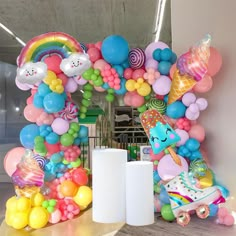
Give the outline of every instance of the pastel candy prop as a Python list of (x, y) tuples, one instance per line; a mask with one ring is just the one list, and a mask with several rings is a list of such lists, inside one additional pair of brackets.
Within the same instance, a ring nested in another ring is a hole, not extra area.
[(159, 111), (162, 115), (165, 113), (167, 107), (166, 103), (162, 100), (157, 99), (154, 98), (150, 99), (150, 100), (147, 105), (150, 109), (155, 109)]
[(163, 150), (167, 148), (175, 162), (179, 165), (181, 165), (181, 163), (180, 159), (173, 150), (170, 146), (171, 145), (176, 143), (181, 140), (180, 139), (180, 138), (177, 134), (170, 126), (163, 117), (158, 111), (154, 109), (150, 109), (142, 113), (140, 116), (141, 123), (148, 137), (153, 150), (153, 153), (156, 154), (160, 153)]
[(206, 74), (208, 70), (208, 63), (210, 55), (210, 47), (211, 37), (210, 35), (206, 35), (206, 37), (200, 41), (200, 43), (190, 48), (189, 52), (186, 53), (179, 57), (177, 61), (177, 67), (179, 70), (181, 75), (187, 75), (191, 76), (197, 81), (201, 80)]
[(187, 75), (181, 75), (177, 69), (174, 73), (171, 85), (170, 92), (168, 96), (168, 104), (170, 104), (174, 102), (180, 98), (180, 97), (193, 88), (193, 87), (196, 83), (196, 81), (191, 77)]
[(19, 56), (17, 62), (19, 68), (27, 62), (35, 62), (42, 61), (51, 54), (55, 54), (59, 55), (62, 59), (69, 57), (71, 53), (78, 52), (83, 52), (83, 49), (82, 49), (80, 44), (76, 39), (69, 35), (65, 33), (59, 32), (49, 32), (32, 38), (22, 50)]

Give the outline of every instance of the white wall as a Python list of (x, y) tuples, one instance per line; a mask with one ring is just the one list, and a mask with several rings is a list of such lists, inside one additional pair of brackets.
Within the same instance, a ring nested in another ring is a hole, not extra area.
[(173, 50), (179, 55), (185, 52), (195, 43), (203, 38), (206, 33), (210, 33), (212, 37), (212, 46), (218, 49), (223, 58), (223, 65), (221, 70), (217, 75), (213, 77), (214, 84), (212, 90), (202, 95), (208, 99), (209, 105), (207, 111), (202, 112), (200, 122), (205, 127), (206, 133), (206, 139), (205, 143), (208, 150), (208, 157), (214, 171), (220, 180), (228, 187), (231, 192), (231, 196), (236, 197), (236, 107), (236, 25), (236, 0), (229, 0), (225, 1), (221, 0), (172, 0), (171, 4), (172, 10), (172, 34)]

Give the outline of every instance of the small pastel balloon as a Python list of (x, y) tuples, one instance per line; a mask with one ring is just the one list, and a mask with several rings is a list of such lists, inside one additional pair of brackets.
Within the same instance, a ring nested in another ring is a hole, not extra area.
[(169, 77), (163, 75), (159, 77), (152, 86), (154, 92), (158, 95), (166, 95), (170, 92), (171, 84), (171, 79), (170, 81)]
[(62, 214), (61, 213), (59, 209), (56, 209), (55, 211), (50, 214), (49, 221), (50, 223), (54, 224), (58, 223), (61, 219)]
[(217, 74), (221, 68), (222, 64), (222, 57), (219, 52), (218, 52), (216, 48), (212, 47), (210, 47), (210, 55), (208, 63), (208, 69), (207, 71), (208, 75), (213, 76)]
[(70, 78), (70, 80), (69, 78), (65, 86), (65, 91), (71, 93), (73, 93), (77, 90), (78, 86), (78, 85), (74, 80)]
[(190, 120), (192, 121), (197, 120), (200, 115), (200, 112), (199, 111), (193, 112), (189, 109), (187, 109), (185, 113), (185, 117)]
[(189, 93), (185, 93), (182, 98), (182, 101), (185, 106), (190, 106), (190, 104), (194, 103), (196, 101), (196, 97), (194, 93), (188, 92)]
[(223, 220), (223, 224), (227, 226), (233, 226), (235, 221), (233, 216), (229, 214), (230, 215), (225, 216)]
[(40, 206), (38, 207), (31, 208), (30, 212), (29, 213), (29, 226), (34, 229), (36, 229), (43, 228), (48, 222), (49, 218), (49, 214), (46, 209)]
[(66, 180), (62, 182), (59, 188), (61, 190), (59, 190), (61, 194), (65, 197), (74, 197), (76, 195), (78, 188), (78, 187), (74, 182), (69, 180)]
[(208, 103), (206, 99), (204, 98), (199, 98), (196, 100), (196, 104), (198, 105), (199, 110), (201, 110), (201, 111), (206, 109), (208, 105)]
[(213, 81), (211, 77), (212, 76), (206, 75), (202, 78), (203, 79), (199, 81), (194, 85), (193, 90), (194, 92), (201, 93), (205, 93), (211, 90), (211, 89), (213, 85)]
[(175, 220), (175, 216), (174, 215), (170, 204), (164, 204), (161, 209), (161, 215), (163, 219), (167, 221), (171, 221)]
[(194, 138), (200, 142), (203, 142), (205, 138), (205, 129), (203, 128), (204, 127), (198, 124), (194, 124), (196, 125), (192, 125), (189, 131), (189, 137)]
[(180, 136), (181, 140), (176, 143), (176, 145), (177, 147), (185, 144), (188, 139), (189, 139), (189, 135), (188, 132), (184, 131), (186, 130), (179, 129), (175, 129), (175, 132)]
[(155, 70), (157, 70), (158, 66), (158, 61), (155, 60), (151, 58), (147, 60), (146, 60), (145, 64), (145, 68), (146, 70), (151, 68)]

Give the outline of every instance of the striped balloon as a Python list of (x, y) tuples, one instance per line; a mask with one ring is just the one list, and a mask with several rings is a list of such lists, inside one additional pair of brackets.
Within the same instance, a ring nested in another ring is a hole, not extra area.
[(138, 48), (134, 48), (130, 50), (128, 57), (129, 63), (131, 68), (135, 69), (139, 69), (140, 68), (144, 65), (145, 61), (145, 54), (143, 50), (144, 49)]
[(47, 161), (45, 158), (37, 154), (33, 156), (33, 157), (37, 162), (40, 168), (43, 170), (45, 165), (46, 165)]
[(152, 109), (156, 109), (157, 110), (162, 114), (164, 114), (166, 111), (167, 106), (165, 102), (162, 100), (156, 99), (154, 98), (150, 100), (147, 105), (148, 107), (148, 108)]

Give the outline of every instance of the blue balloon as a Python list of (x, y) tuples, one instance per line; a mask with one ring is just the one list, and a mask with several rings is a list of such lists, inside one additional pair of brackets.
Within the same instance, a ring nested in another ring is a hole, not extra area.
[(60, 111), (64, 108), (65, 104), (65, 100), (63, 96), (57, 93), (52, 92), (52, 93), (47, 94), (44, 98), (43, 102), (45, 111), (48, 113), (55, 113)]
[(130, 67), (130, 64), (128, 60), (126, 60), (123, 64), (122, 62), (122, 67), (125, 69)]
[(185, 144), (186, 148), (192, 152), (196, 151), (198, 150), (200, 146), (200, 142), (197, 140), (193, 138), (189, 138), (186, 142)]
[(34, 148), (34, 141), (35, 137), (40, 135), (39, 128), (36, 124), (28, 124), (30, 125), (26, 125), (20, 132), (20, 141), (21, 143), (25, 148), (32, 149)]
[(74, 141), (73, 145), (74, 143), (74, 145), (79, 146), (81, 142), (80, 138), (75, 138)]
[(162, 50), (158, 48), (154, 50), (152, 56), (154, 60), (159, 61), (161, 60), (161, 56), (160, 55)]
[(160, 195), (159, 196), (159, 200), (164, 204), (169, 204), (170, 202), (169, 196), (166, 190), (161, 189)]
[(169, 61), (160, 61), (158, 65), (158, 71), (159, 71), (161, 75), (169, 75), (169, 72), (172, 65)]
[(50, 160), (51, 162), (56, 163), (60, 163), (63, 159), (63, 155), (61, 155), (60, 151), (59, 153), (55, 153), (51, 155)]
[(106, 90), (110, 88), (111, 87), (107, 84), (109, 83), (104, 83), (102, 86), (102, 88)]
[(120, 77), (123, 76), (124, 69), (123, 68), (121, 65), (113, 65), (112, 67), (115, 69)]
[(37, 93), (35, 93), (33, 100), (33, 105), (37, 108), (44, 108), (43, 101), (43, 97), (39, 95), (38, 91)]
[(161, 179), (159, 175), (158, 171), (154, 171), (153, 173), (153, 177), (154, 183), (158, 183)]
[(172, 51), (172, 56), (170, 61), (173, 65), (177, 60), (177, 55), (173, 52)]
[(218, 209), (219, 209), (218, 205), (214, 204), (210, 204), (209, 207), (210, 213), (209, 211), (209, 216), (216, 216), (217, 212), (218, 214)]
[(83, 144), (87, 144), (89, 139), (87, 138), (89, 137), (85, 137), (80, 139), (82, 145)]
[(163, 49), (160, 53), (161, 62), (162, 61), (170, 61), (172, 57), (172, 50), (170, 48), (167, 48)]
[(55, 143), (59, 142), (59, 135), (53, 132), (50, 133), (50, 134), (46, 136), (46, 141), (50, 144), (57, 144)]
[(48, 85), (44, 83), (41, 83), (38, 87), (38, 94), (43, 97), (47, 95), (47, 94), (52, 92)]
[(167, 106), (166, 113), (166, 115), (173, 119), (177, 119), (185, 116), (186, 106), (184, 106), (184, 104), (180, 101), (175, 101), (175, 102)]
[(79, 138), (83, 138), (88, 137), (88, 127), (84, 126), (85, 125), (80, 125), (80, 130), (79, 128), (78, 136)]
[(120, 95), (124, 95), (127, 91), (126, 86), (125, 88), (126, 80), (127, 79), (121, 78), (120, 79), (120, 89), (118, 90), (114, 90), (115, 92), (115, 94)]
[(129, 48), (128, 42), (121, 36), (117, 35), (112, 35), (110, 36), (109, 36), (103, 40), (101, 48), (101, 52), (103, 57), (108, 63), (113, 64), (121, 64), (125, 62), (128, 58)]

